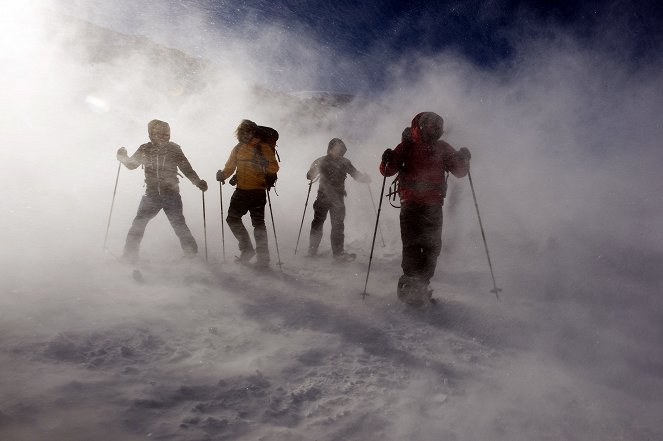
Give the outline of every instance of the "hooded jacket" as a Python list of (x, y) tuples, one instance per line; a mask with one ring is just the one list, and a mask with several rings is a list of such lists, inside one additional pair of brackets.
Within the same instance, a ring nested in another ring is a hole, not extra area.
[(178, 168), (194, 185), (198, 185), (200, 179), (183, 153), (180, 146), (172, 142), (168, 142), (160, 147), (151, 142), (149, 142), (140, 146), (134, 154), (123, 162), (126, 167), (131, 170), (143, 165), (144, 169), (146, 188), (146, 194), (150, 196), (179, 194), (179, 189)]
[(273, 150), (268, 144), (261, 142), (256, 138), (254, 138), (247, 143), (239, 143), (233, 148), (222, 172), (224, 177), (229, 177), (236, 171), (237, 183), (237, 188), (243, 190), (255, 190), (259, 189), (263, 190), (267, 190), (266, 175), (275, 175), (280, 169)]
[[(458, 152), (449, 144), (442, 140), (422, 140), (423, 136), (414, 136), (409, 139), (405, 139), (395, 148), (388, 163), (381, 162), (380, 171), (383, 176), (391, 176), (398, 173), (399, 195), (402, 203), (413, 202), (427, 204), (442, 204), (446, 195), (446, 186), (445, 173), (448, 172), (460, 179), (468, 174), (468, 164), (458, 157)], [(414, 134), (419, 130), (419, 122), (420, 118), (430, 112), (417, 114), (412, 122), (411, 129)]]
[[(347, 148), (343, 142), (335, 138), (330, 141), (327, 151), (327, 155), (320, 157), (313, 162), (307, 174), (307, 179), (311, 180), (320, 175), (320, 180), (318, 192), (330, 196), (345, 196), (345, 181), (348, 174), (355, 179), (361, 179), (362, 176), (352, 164), (351, 161), (343, 156), (347, 152)], [(341, 156), (335, 157), (330, 154), (333, 147), (338, 144), (342, 146)]]

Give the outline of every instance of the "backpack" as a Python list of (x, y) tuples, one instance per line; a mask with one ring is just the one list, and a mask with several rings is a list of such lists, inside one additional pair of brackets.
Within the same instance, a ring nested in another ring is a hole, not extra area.
[(258, 126), (254, 132), (254, 136), (258, 138), (263, 142), (270, 146), (276, 157), (279, 162), (281, 162), (280, 157), (276, 149), (276, 143), (279, 138), (279, 133), (274, 129), (270, 127), (262, 126)]
[[(276, 149), (276, 143), (279, 138), (278, 132), (274, 129), (270, 127), (262, 126), (257, 126), (252, 135), (257, 138), (262, 142), (268, 145), (272, 150), (274, 152), (278, 162), (281, 162), (280, 158)], [(266, 166), (267, 162), (262, 153), (259, 147), (256, 151), (259, 157), (259, 162), (263, 167)], [(236, 174), (229, 180), (230, 185), (235, 185), (237, 181)]]
[[(401, 187), (403, 186), (401, 174), (406, 171), (411, 155), (413, 146), (411, 143), (406, 146), (406, 152), (405, 157), (400, 165), (399, 170), (391, 184), (388, 192), (386, 196), (391, 206), (395, 208), (401, 208), (400, 204), (395, 206), (396, 196), (400, 195)], [(444, 172), (444, 181), (440, 189), (442, 196), (442, 200), (446, 197), (448, 185), (447, 184), (450, 172)], [(406, 132), (409, 137), (408, 128), (406, 128), (403, 133), (403, 138), (402, 143), (406, 138)], [(415, 187), (425, 188), (426, 185), (415, 185)]]

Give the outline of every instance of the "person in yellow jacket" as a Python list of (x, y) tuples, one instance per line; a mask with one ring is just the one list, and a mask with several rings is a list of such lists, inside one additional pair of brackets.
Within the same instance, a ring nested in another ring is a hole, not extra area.
[[(259, 138), (258, 127), (253, 121), (243, 120), (237, 128), (235, 133), (239, 142), (233, 149), (223, 169), (217, 172), (216, 179), (223, 184), (227, 178), (236, 173), (229, 183), (237, 185), (231, 199), (226, 220), (229, 227), (239, 244), (240, 256), (236, 259), (241, 263), (248, 263), (257, 253), (257, 266), (268, 267), (270, 262), (265, 217), (266, 193), (275, 184), (279, 167), (274, 151), (265, 141)], [(254, 230), (255, 250), (252, 243), (248, 232), (241, 219), (248, 211)]]

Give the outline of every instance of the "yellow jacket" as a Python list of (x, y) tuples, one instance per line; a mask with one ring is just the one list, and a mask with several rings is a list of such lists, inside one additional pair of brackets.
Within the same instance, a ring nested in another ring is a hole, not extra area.
[(279, 168), (274, 152), (270, 146), (254, 138), (248, 143), (239, 143), (232, 150), (223, 170), (223, 175), (225, 179), (229, 179), (236, 170), (237, 178), (237, 188), (242, 190), (267, 189), (265, 180), (265, 176), (269, 174), (276, 175)]

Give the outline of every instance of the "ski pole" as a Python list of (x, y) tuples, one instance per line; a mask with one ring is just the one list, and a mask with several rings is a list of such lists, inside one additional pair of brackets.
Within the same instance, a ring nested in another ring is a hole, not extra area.
[[(377, 217), (377, 211), (374, 203), (374, 199), (372, 193), (372, 191), (369, 183), (365, 184), (367, 185), (370, 197), (374, 211), (376, 214)], [(386, 246), (381, 228), (382, 227), (379, 227), (380, 237), (381, 235), (382, 246), (384, 247)]]
[(497, 299), (499, 299), (498, 293), (502, 290), (496, 286), (496, 283), (491, 261), (486, 240), (485, 233), (483, 228), (476, 196), (470, 171), (468, 167), (468, 176), (471, 188), (480, 227), (484, 245), (491, 274), (493, 284), (494, 288), (490, 292), (494, 293)]
[(207, 238), (206, 217), (205, 195), (205, 191), (201, 191), (202, 195), (202, 204), (203, 216), (204, 232), (205, 254), (206, 263), (208, 263), (208, 249)]
[(223, 199), (222, 182), (219, 182), (220, 198), (221, 223), (222, 243), (223, 261), (226, 262), (225, 241), (224, 222), (224, 218)]
[(312, 185), (315, 181), (311, 179), (308, 185), (308, 190), (306, 200), (299, 231), (297, 239), (296, 246), (294, 254), (296, 255), (300, 238), (302, 230), (304, 220), (307, 207), (311, 190)]
[(106, 249), (107, 240), (110, 226), (113, 209), (114, 205), (114, 201), (116, 196), (117, 185), (118, 185), (120, 171), (122, 163), (118, 160), (118, 166), (116, 178), (114, 188), (112, 200), (110, 208), (110, 211), (108, 220), (107, 227), (104, 240), (103, 249)]
[(267, 199), (268, 199), (270, 215), (273, 228), (276, 249), (277, 253), (278, 263), (281, 273), (282, 271), (282, 264), (279, 251), (278, 242), (275, 225), (274, 220), (272, 207), (271, 202), (270, 194), (269, 190), (265, 190), (267, 191)]
[(370, 272), (372, 262), (373, 254), (375, 243), (378, 227), (379, 219), (381, 211), (382, 202), (386, 180), (386, 176), (384, 176), (383, 179), (380, 196), (380, 200), (376, 216), (376, 222), (372, 242), (368, 268), (365, 282), (364, 291), (361, 293), (363, 301), (368, 294), (366, 290)]

